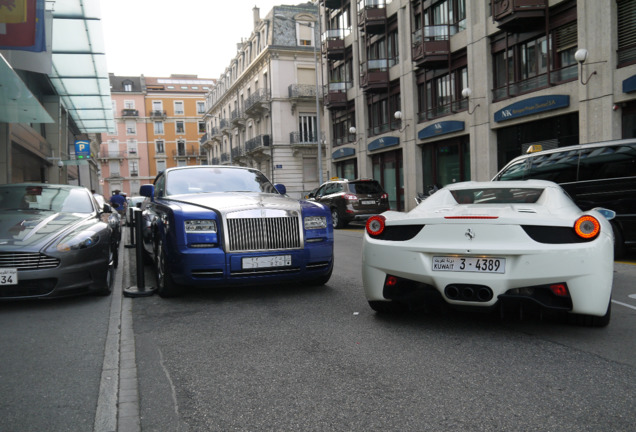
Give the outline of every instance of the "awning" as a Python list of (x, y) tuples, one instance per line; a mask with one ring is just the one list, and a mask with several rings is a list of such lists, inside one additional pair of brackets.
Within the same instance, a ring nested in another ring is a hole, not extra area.
[(54, 121), (48, 113), (1, 54), (0, 55), (0, 122), (5, 123), (53, 123)]
[(99, 0), (56, 0), (53, 5), (52, 73), (50, 78), (65, 106), (82, 133), (97, 133), (115, 131), (111, 100), (110, 88), (102, 30)]

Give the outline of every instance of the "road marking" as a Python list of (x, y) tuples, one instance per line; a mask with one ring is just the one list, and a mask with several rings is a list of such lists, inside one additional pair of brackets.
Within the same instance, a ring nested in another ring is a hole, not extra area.
[(632, 294), (632, 295), (627, 296), (631, 298), (633, 299), (636, 299), (636, 294)]
[(633, 306), (629, 304), (624, 303), (614, 300), (612, 300), (613, 303), (629, 308), (636, 310), (636, 306)]

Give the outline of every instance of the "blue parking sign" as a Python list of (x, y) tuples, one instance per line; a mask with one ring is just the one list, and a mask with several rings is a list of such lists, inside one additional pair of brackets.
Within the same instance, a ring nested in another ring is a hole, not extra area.
[(75, 150), (76, 158), (79, 159), (86, 159), (90, 158), (90, 142), (86, 140), (78, 140), (76, 141), (75, 142)]

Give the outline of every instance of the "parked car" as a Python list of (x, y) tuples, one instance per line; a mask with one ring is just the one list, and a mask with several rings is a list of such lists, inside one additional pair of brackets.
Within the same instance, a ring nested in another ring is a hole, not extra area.
[[(133, 208), (141, 208), (144, 201), (146, 197), (140, 196), (132, 196), (134, 197), (127, 198), (128, 204), (128, 209)], [(125, 220), (126, 226), (131, 226), (132, 222), (130, 214), (130, 210), (126, 212)]]
[(41, 298), (72, 295), (90, 292), (102, 295), (110, 295), (117, 251), (114, 240), (113, 226), (107, 221), (112, 211), (108, 204), (100, 206), (88, 189), (76, 186), (30, 183), (0, 185), (0, 299)]
[(166, 169), (156, 177), (154, 184), (141, 186), (140, 194), (150, 199), (142, 213), (143, 239), (144, 250), (156, 265), (157, 292), (164, 297), (179, 294), (182, 285), (210, 287), (240, 285), (257, 285), (290, 282), (301, 284), (324, 284), (329, 280), (333, 269), (333, 231), (329, 211), (322, 204), (285, 197), (285, 188), (281, 185), (274, 186), (259, 170), (230, 166), (193, 166)]
[(318, 190), (309, 194), (309, 198), (326, 206), (331, 210), (332, 219), (334, 228), (343, 228), (350, 222), (356, 220), (360, 220), (364, 221), (374, 215), (381, 213), (390, 209), (388, 195), (376, 180), (366, 179), (351, 180), (343, 179), (333, 179), (322, 184)]
[(441, 189), (408, 213), (389, 211), (368, 220), (363, 241), (362, 262), (362, 277), (365, 294), (371, 308), (379, 312), (401, 310), (428, 295), (442, 299), (451, 306), (485, 311), (498, 308), (505, 314), (511, 311), (550, 311), (556, 314), (572, 317), (584, 324), (604, 327), (610, 320), (613, 273), (613, 234), (609, 221), (615, 213), (605, 209), (581, 211), (562, 188), (553, 182), (530, 180), (522, 181), (456, 183)]
[(517, 157), (510, 162), (495, 176), (493, 180), (512, 180), (539, 179), (553, 181), (561, 185), (581, 209), (588, 210), (598, 206), (616, 211), (616, 216), (611, 222), (615, 237), (615, 258), (624, 257), (627, 248), (636, 248), (636, 139), (575, 145), (540, 151)]

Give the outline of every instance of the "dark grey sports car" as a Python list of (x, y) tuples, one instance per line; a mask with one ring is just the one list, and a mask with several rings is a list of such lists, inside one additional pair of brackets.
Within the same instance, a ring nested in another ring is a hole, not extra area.
[(111, 293), (114, 270), (118, 249), (108, 217), (111, 212), (110, 205), (100, 205), (86, 188), (77, 186), (27, 183), (19, 184), (0, 185), (0, 300), (24, 298), (43, 298), (72, 295), (90, 292), (101, 295), (107, 295)]

